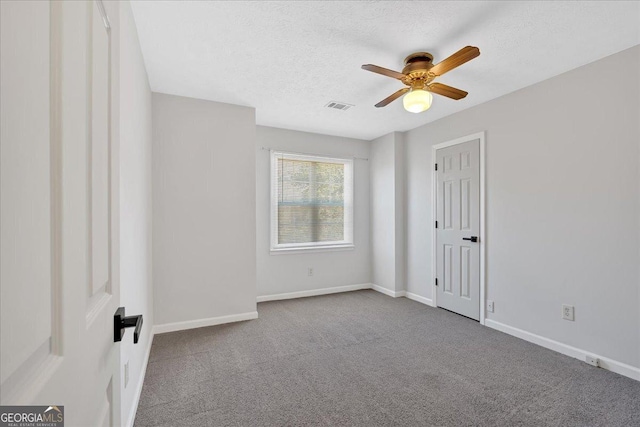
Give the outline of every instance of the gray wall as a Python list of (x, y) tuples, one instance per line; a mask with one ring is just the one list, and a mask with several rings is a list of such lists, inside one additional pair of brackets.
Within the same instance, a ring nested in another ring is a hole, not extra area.
[(175, 96), (153, 93), (153, 272), (155, 288), (155, 321), (157, 325), (256, 312), (256, 231), (255, 110), (251, 108)]
[(404, 153), (403, 134), (394, 132), (371, 141), (370, 169), (371, 217), (371, 247), (372, 269), (372, 282), (376, 285), (394, 292), (404, 290), (404, 182)]
[[(640, 46), (630, 49), (416, 129), (406, 132), (407, 256), (407, 290), (431, 299), (431, 240), (433, 236), (431, 202), (431, 145), (486, 130), (487, 209), (487, 298), (495, 301), (495, 313), (488, 313), (489, 319), (638, 367), (640, 363), (639, 265), (640, 237), (638, 231), (640, 214), (639, 107)], [(574, 304), (576, 322), (561, 320), (561, 304)]]
[[(258, 295), (263, 296), (304, 291), (309, 291), (341, 286), (366, 284), (370, 282), (369, 221), (369, 161), (358, 159), (354, 159), (354, 250), (332, 250), (316, 252), (281, 253), (270, 255), (270, 154), (268, 149), (343, 157), (352, 157), (369, 158), (369, 145), (367, 141), (267, 127), (258, 126), (256, 143), (257, 169), (257, 237)], [(306, 270), (311, 267), (314, 271), (314, 275), (309, 277)]]

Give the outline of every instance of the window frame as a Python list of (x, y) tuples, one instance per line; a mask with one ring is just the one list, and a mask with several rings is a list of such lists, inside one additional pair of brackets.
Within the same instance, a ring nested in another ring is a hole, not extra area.
[[(354, 179), (354, 159), (323, 155), (295, 153), (291, 152), (270, 150), (270, 254), (305, 252), (348, 250), (354, 249), (354, 225), (355, 220), (354, 203), (355, 184)], [(344, 175), (344, 240), (339, 241), (278, 244), (278, 197), (277, 162), (280, 158), (303, 161), (343, 164), (345, 166)]]

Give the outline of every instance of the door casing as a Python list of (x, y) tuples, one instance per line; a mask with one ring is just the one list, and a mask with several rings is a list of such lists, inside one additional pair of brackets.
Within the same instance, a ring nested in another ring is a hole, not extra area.
[(486, 195), (485, 186), (485, 132), (483, 131), (438, 144), (432, 146), (432, 151), (431, 155), (432, 161), (432, 191), (431, 195), (432, 217), (432, 222), (431, 226), (432, 234), (431, 269), (432, 298), (433, 306), (437, 308), (437, 289), (435, 283), (437, 271), (436, 257), (437, 253), (437, 249), (435, 221), (437, 217), (437, 173), (435, 169), (436, 150), (476, 140), (479, 140), (480, 148), (480, 228), (479, 237), (480, 259), (480, 316), (479, 323), (485, 325), (486, 295), (486, 256), (485, 258), (486, 244), (485, 209), (485, 199)]

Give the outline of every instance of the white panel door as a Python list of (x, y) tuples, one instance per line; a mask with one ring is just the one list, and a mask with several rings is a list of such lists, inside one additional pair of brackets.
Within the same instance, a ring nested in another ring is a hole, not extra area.
[(436, 254), (437, 306), (444, 308), (476, 320), (480, 320), (480, 246), (479, 242), (480, 230), (480, 140), (475, 140), (436, 150), (437, 178), (436, 219), (437, 223), (436, 234)]
[[(118, 263), (118, 122), (118, 2), (74, 1), (62, 2), (1, 1), (1, 160), (2, 164), (1, 275), (1, 404), (6, 405), (64, 405), (65, 426), (120, 426), (120, 346), (114, 342), (113, 317), (119, 304)], [(124, 339), (133, 339), (131, 330)]]

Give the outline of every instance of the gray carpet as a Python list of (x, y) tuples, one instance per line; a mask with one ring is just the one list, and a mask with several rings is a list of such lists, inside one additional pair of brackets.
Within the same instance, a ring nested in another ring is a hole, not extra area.
[(482, 326), (472, 320), (403, 298), (393, 299), (371, 290), (284, 301), (259, 303), (259, 320), (157, 335), (154, 340), (134, 426), (292, 426), (313, 425), (360, 426), (640, 426), (640, 383)]

